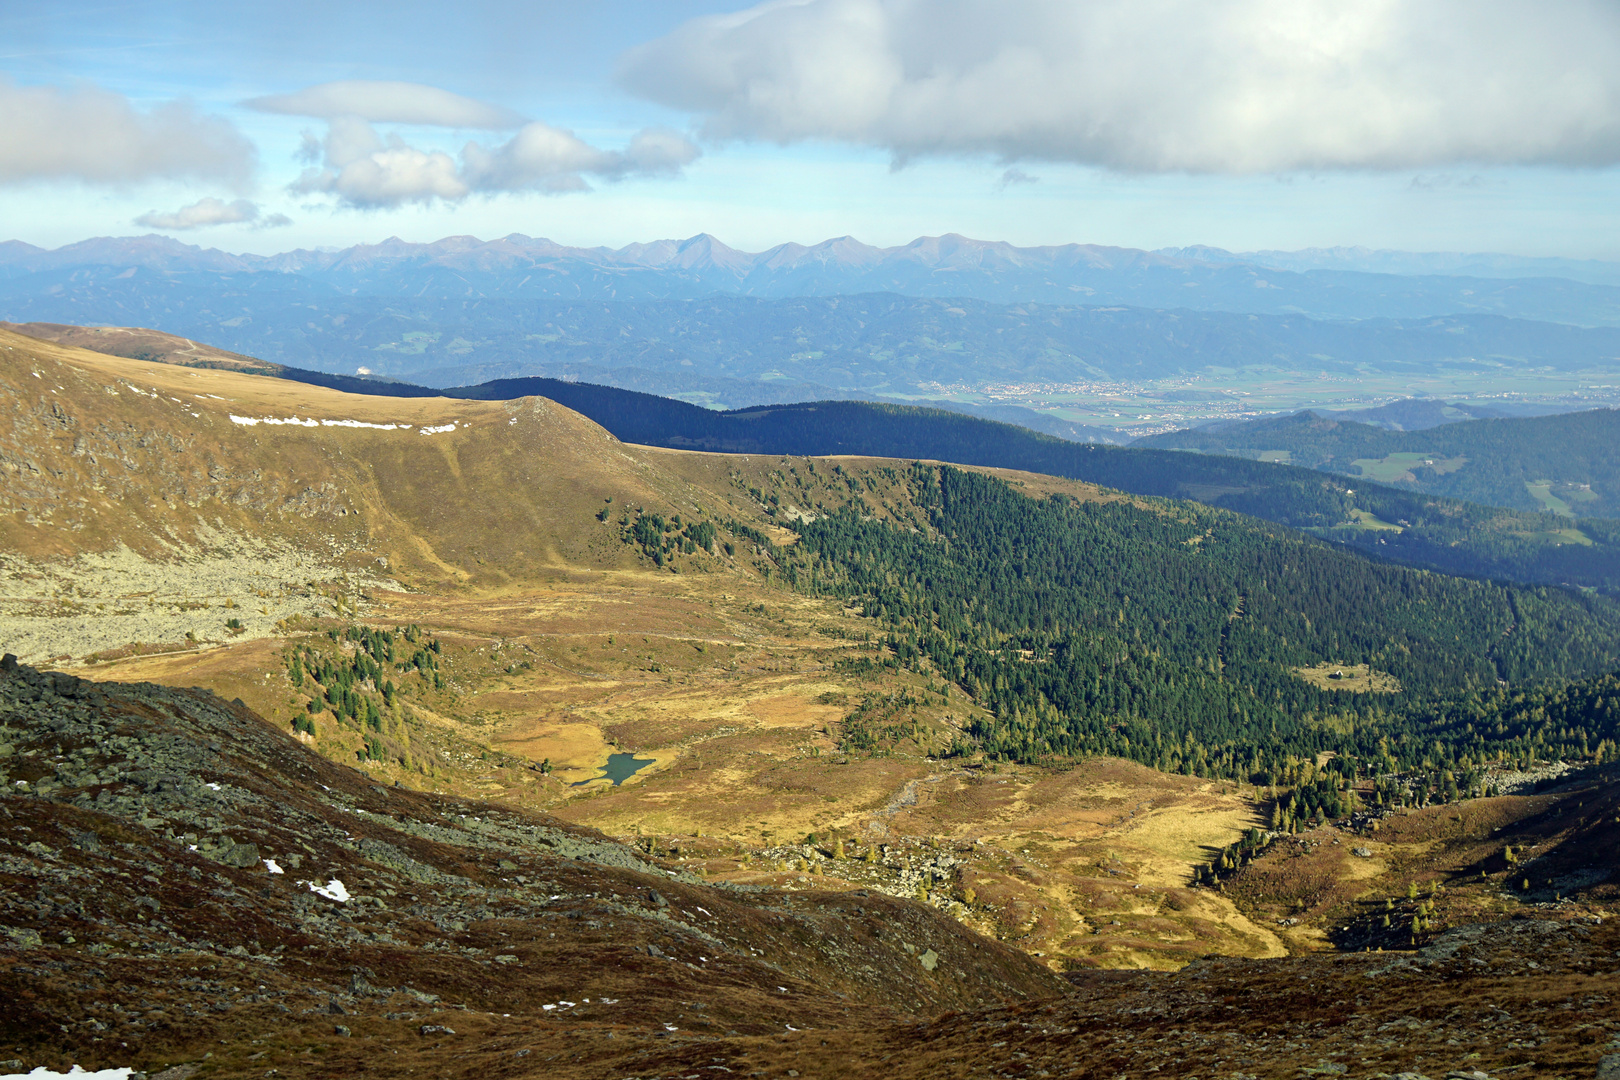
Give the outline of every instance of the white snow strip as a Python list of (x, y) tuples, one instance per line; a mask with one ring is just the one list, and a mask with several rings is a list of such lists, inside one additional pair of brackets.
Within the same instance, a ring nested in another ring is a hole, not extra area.
[(127, 1080), (134, 1070), (128, 1067), (104, 1069), (89, 1073), (76, 1064), (66, 1073), (49, 1070), (42, 1066), (35, 1068), (31, 1073), (8, 1073), (0, 1076), (0, 1080), (56, 1080), (70, 1076), (78, 1080)]
[(221, 790), (221, 785), (215, 782), (210, 782), (205, 785), (215, 791)]
[(306, 884), (311, 892), (340, 903), (347, 902), (351, 897), (341, 880), (333, 878), (324, 887), (316, 882), (300, 882), (300, 884)]
[(273, 859), (265, 859), (263, 861), (269, 873), (273, 875), (284, 874), (283, 868)]
[(450, 423), (445, 425), (433, 426), (426, 426), (420, 429), (419, 433), (424, 435), (450, 432), (456, 430), (456, 423)]
[[(397, 423), (376, 423), (347, 419), (302, 419), (295, 416), (290, 418), (262, 417), (248, 417), (229, 414), (230, 420), (237, 425), (254, 426), (260, 424), (275, 426), (291, 426), (314, 427), (318, 426), (388, 430), (410, 429), (413, 425)], [(447, 429), (433, 429), (438, 430), (453, 430), (453, 424)]]
[(546, 1004), (542, 1006), (542, 1011), (551, 1011), (556, 1008), (556, 1004)]
[(576, 1007), (577, 1003), (564, 1000), (559, 1000), (558, 1004), (564, 1007), (573, 1008), (571, 1007)]
[(320, 422), (324, 426), (329, 426), (355, 428), (366, 428), (382, 430), (398, 430), (402, 425), (393, 423), (385, 424), (379, 424), (346, 419), (342, 420), (333, 420), (324, 419)]
[(290, 419), (274, 418), (260, 418), (244, 417), (229, 413), (229, 418), (233, 423), (245, 426), (254, 426), (261, 423), (272, 425), (290, 425), (312, 427), (319, 425), (315, 419), (301, 420), (295, 417)]

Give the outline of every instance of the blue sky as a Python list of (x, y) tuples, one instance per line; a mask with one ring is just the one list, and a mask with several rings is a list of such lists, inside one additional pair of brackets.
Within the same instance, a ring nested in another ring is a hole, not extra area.
[(193, 243), (261, 252), (385, 239), (524, 233), (587, 246), (710, 233), (745, 250), (848, 234), (879, 245), (950, 231), (1023, 244), (1086, 242), (1148, 248), (1204, 243), (1240, 250), (1340, 245), (1620, 259), (1620, 18), (1611, 4), (1382, 0), (1350, 9), (1313, 0), (1008, 0), (797, 0), (759, 5), (690, 2), (404, 4), (9, 2), (0, 16), (0, 236), (52, 247), (91, 236), (164, 232)]

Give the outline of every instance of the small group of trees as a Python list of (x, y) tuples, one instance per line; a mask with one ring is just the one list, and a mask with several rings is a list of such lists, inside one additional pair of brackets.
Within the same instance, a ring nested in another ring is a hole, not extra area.
[(399, 698), (413, 682), (420, 692), (443, 689), (444, 683), (440, 665), (441, 645), (415, 625), (389, 630), (354, 625), (326, 632), (328, 646), (320, 649), (313, 640), (289, 651), (286, 657), (287, 676), (293, 688), (308, 695), (303, 713), (294, 716), (293, 729), (314, 736), (317, 731), (314, 718), (328, 711), (337, 723), (362, 734), (361, 760), (398, 760), (410, 766), (409, 738)]
[[(637, 548), (658, 567), (662, 568), (677, 555), (716, 554), (719, 531), (714, 523), (708, 520), (683, 521), (679, 513), (666, 520), (661, 514), (638, 510), (633, 518), (626, 516), (620, 526), (621, 541)], [(726, 555), (734, 554), (734, 545), (725, 543)]]

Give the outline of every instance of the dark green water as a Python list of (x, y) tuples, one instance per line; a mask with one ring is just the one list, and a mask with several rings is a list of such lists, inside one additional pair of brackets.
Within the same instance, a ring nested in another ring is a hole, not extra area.
[(641, 759), (630, 753), (616, 753), (610, 755), (605, 766), (599, 775), (576, 783), (570, 786), (582, 786), (604, 779), (610, 780), (615, 787), (648, 766), (655, 763), (655, 759)]

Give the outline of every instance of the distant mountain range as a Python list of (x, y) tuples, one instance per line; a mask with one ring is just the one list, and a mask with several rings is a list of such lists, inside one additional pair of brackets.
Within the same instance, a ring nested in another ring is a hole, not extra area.
[[(720, 294), (777, 298), (887, 292), (916, 297), (971, 298), (997, 303), (1112, 305), (1353, 319), (1483, 314), (1584, 325), (1620, 325), (1620, 281), (1600, 264), (1510, 259), (1504, 256), (1419, 256), (1340, 249), (1323, 252), (1233, 254), (1208, 247), (1150, 251), (1082, 244), (1022, 247), (953, 235), (920, 238), (902, 246), (878, 249), (845, 236), (809, 246), (786, 243), (758, 253), (738, 252), (708, 234), (610, 249), (567, 247), (546, 239), (514, 234), (490, 241), (462, 235), (420, 245), (395, 238), (334, 251), (298, 250), (270, 256), (234, 255), (157, 236), (91, 239), (50, 251), (16, 241), (0, 243), (0, 278), (34, 278), (37, 293), (90, 268), (149, 269), (168, 275), (271, 275), (296, 279), (337, 294), (401, 297), (603, 300), (695, 299)], [(297, 286), (268, 286), (260, 281), (249, 290), (299, 291)]]
[[(0, 319), (14, 322), (151, 327), (289, 367), (332, 373), (381, 375), (439, 387), (532, 376), (585, 381), (668, 396), (719, 409), (833, 399), (914, 401), (1007, 420), (1068, 439), (1122, 442), (1121, 436), (1014, 405), (963, 405), (951, 400), (984, 394), (1029, 401), (1051, 392), (1091, 392), (1099, 383), (1140, 385), (1192, 377), (1204, 381), (1321, 374), (1336, 377), (1504, 376), (1583, 373), (1604, 384), (1620, 365), (1620, 286), (1549, 277), (1511, 279), (1354, 271), (1345, 265), (1512, 268), (1508, 257), (1414, 256), (1352, 249), (1243, 256), (1208, 248), (1153, 252), (1085, 245), (1024, 248), (948, 235), (881, 249), (844, 238), (747, 254), (706, 235), (618, 248), (573, 248), (516, 234), (490, 242), (463, 236), (420, 245), (396, 239), (334, 251), (301, 250), (268, 256), (231, 254), (154, 236), (91, 239), (50, 251), (15, 241), (0, 243)], [(1305, 269), (1280, 269), (1245, 260), (1286, 256)]]

